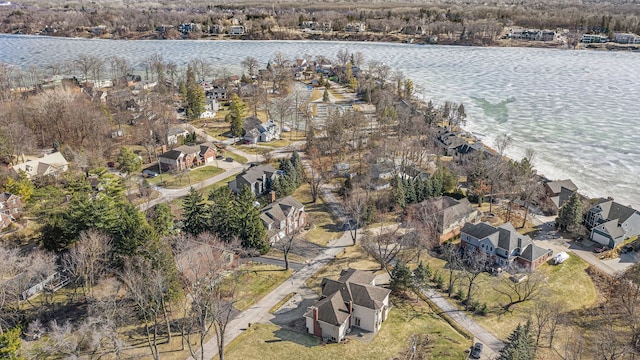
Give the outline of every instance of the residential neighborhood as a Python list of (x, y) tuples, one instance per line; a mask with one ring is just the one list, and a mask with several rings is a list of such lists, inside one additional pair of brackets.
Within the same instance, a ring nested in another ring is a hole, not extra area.
[[(0, 323), (21, 344), (15, 351), (45, 359), (62, 357), (68, 344), (79, 343), (71, 352), (80, 359), (94, 356), (160, 359), (167, 352), (184, 359), (269, 357), (370, 358), (505, 359), (521, 335), (531, 358), (556, 359), (559, 353), (604, 352), (593, 339), (605, 336), (599, 323), (609, 321), (617, 328), (619, 346), (629, 350), (635, 316), (606, 317), (632, 296), (620, 289), (635, 281), (640, 213), (620, 199), (586, 197), (573, 179), (552, 180), (538, 173), (533, 153), (516, 160), (504, 155), (510, 139), (491, 147), (463, 127), (469, 116), (461, 103), (434, 104), (418, 97), (408, 76), (391, 81), (381, 74), (392, 70), (383, 64), (355, 65), (358, 54), (345, 49), (336, 54), (337, 60), (279, 56), (266, 64), (248, 56), (237, 74), (210, 73), (201, 62), (190, 62), (183, 76), (154, 70), (168, 65), (158, 56), (148, 83), (125, 72), (108, 86), (86, 80), (9, 99), (31, 109), (20, 101), (54, 98), (69, 107), (56, 119), (61, 126), (50, 132), (32, 132), (34, 146), (6, 149), (0, 201), (0, 229), (2, 233), (0, 287), (5, 295)], [(511, 40), (557, 41), (555, 31), (513, 30)], [(198, 24), (187, 22), (160, 30), (188, 34), (205, 30)], [(240, 23), (215, 30), (242, 37), (247, 29)], [(367, 32), (368, 24), (355, 21), (343, 24), (347, 32)], [(337, 24), (309, 21), (304, 29), (323, 32)], [(64, 132), (79, 119), (85, 122), (72, 136)], [(577, 333), (585, 335), (579, 349), (572, 342)], [(13, 120), (19, 118), (13, 107), (5, 109)], [(83, 343), (86, 333), (101, 341)], [(80, 103), (86, 111), (70, 111)]]

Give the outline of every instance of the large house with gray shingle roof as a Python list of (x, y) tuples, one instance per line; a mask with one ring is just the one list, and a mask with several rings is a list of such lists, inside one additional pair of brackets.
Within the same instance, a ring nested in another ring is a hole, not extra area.
[(370, 272), (352, 269), (341, 271), (341, 275), (338, 281), (326, 278), (322, 282), (322, 298), (304, 314), (308, 333), (312, 334), (326, 341), (338, 342), (344, 339), (354, 326), (363, 330), (376, 333), (380, 330), (382, 322), (387, 318), (390, 309), (389, 298), (390, 290), (375, 285), (375, 274)]
[(622, 243), (626, 239), (640, 234), (640, 213), (633, 208), (619, 204), (611, 199), (600, 199), (595, 205), (588, 210), (585, 220), (585, 225), (591, 230), (590, 239), (594, 241), (612, 248)]
[(477, 251), (485, 253), (494, 261), (496, 266), (503, 268), (509, 267), (515, 265), (532, 271), (545, 262), (551, 254), (550, 250), (542, 248), (534, 244), (530, 236), (519, 234), (511, 223), (506, 223), (496, 227), (484, 222), (476, 224), (468, 223), (461, 230), (461, 247), (467, 251)]
[(578, 189), (576, 185), (569, 179), (565, 180), (555, 181), (549, 181), (544, 183), (545, 192), (551, 206), (551, 210), (553, 214), (557, 214), (560, 208)]
[(272, 183), (278, 175), (277, 170), (270, 165), (259, 165), (250, 168), (236, 177), (236, 179), (228, 183), (229, 188), (235, 193), (239, 193), (246, 185), (257, 196), (264, 194), (269, 190)]
[(433, 224), (440, 238), (441, 243), (459, 234), (461, 229), (465, 223), (475, 223), (480, 220), (481, 215), (477, 208), (473, 208), (466, 198), (458, 200), (447, 196), (442, 196), (430, 199), (410, 207), (409, 212), (411, 216), (422, 221), (427, 221)]
[(304, 205), (291, 196), (288, 196), (271, 203), (264, 207), (261, 211), (261, 219), (266, 229), (269, 242), (273, 245), (306, 225), (306, 213), (304, 210)]

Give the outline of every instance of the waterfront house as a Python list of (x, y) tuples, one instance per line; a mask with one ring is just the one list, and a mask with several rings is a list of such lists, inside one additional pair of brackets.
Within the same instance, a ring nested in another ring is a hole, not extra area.
[(576, 185), (569, 179), (564, 180), (556, 181), (548, 181), (543, 184), (545, 191), (546, 196), (549, 207), (552, 214), (557, 214), (560, 208), (578, 189)]
[(475, 207), (474, 209), (466, 198), (458, 200), (448, 196), (440, 196), (435, 198), (429, 199), (409, 207), (408, 212), (412, 218), (428, 222), (434, 225), (441, 243), (452, 238), (460, 233), (460, 231), (465, 223), (475, 223), (479, 221), (481, 217), (481, 213)]
[(492, 262), (494, 266), (501, 268), (507, 268), (514, 266), (532, 271), (545, 262), (551, 254), (551, 251), (535, 245), (530, 237), (526, 235), (519, 234), (515, 229), (511, 223), (506, 223), (496, 227), (484, 222), (476, 224), (470, 223), (465, 224), (460, 232), (461, 238), (460, 246), (466, 251), (478, 251), (486, 254)]
[(390, 290), (375, 285), (375, 274), (367, 271), (350, 269), (341, 271), (341, 276), (337, 281), (325, 277), (321, 282), (322, 292), (320, 300), (308, 309), (304, 316), (308, 333), (321, 338), (326, 342), (341, 342), (350, 332), (352, 327), (356, 327), (368, 332), (377, 333), (380, 329), (383, 321), (387, 319), (390, 308), (389, 298)]
[(625, 206), (616, 202), (611, 199), (599, 199), (587, 212), (585, 219), (585, 225), (590, 231), (590, 239), (603, 245), (613, 248), (619, 245), (625, 240), (633, 236), (640, 234), (640, 212), (628, 206)]

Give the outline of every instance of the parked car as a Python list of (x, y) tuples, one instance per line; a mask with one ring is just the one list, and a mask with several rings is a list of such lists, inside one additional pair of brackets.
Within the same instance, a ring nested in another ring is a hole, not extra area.
[(115, 168), (115, 163), (111, 161), (107, 163), (107, 166), (110, 168)]
[(620, 253), (625, 254), (623, 253), (628, 253), (635, 250), (634, 249), (633, 246), (629, 245), (625, 245), (625, 246), (621, 248)]
[(483, 348), (483, 344), (481, 343), (475, 343), (473, 347), (472, 348), (470, 356), (473, 359), (478, 359), (482, 356), (481, 355)]
[(229, 157), (228, 157), (224, 160), (227, 162), (233, 162), (233, 158)]
[(601, 246), (603, 247), (597, 247), (593, 249), (593, 252), (597, 253), (601, 253), (606, 251), (610, 249), (606, 246)]
[(143, 176), (150, 178), (157, 177), (159, 174), (157, 172), (147, 169), (142, 171)]

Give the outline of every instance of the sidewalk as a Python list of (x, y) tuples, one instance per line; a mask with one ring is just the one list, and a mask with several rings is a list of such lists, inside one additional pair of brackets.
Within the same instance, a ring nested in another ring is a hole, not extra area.
[(481, 342), (497, 353), (504, 347), (504, 343), (470, 318), (462, 311), (453, 306), (448, 300), (431, 288), (423, 292), (430, 300), (457, 323), (468, 331)]

